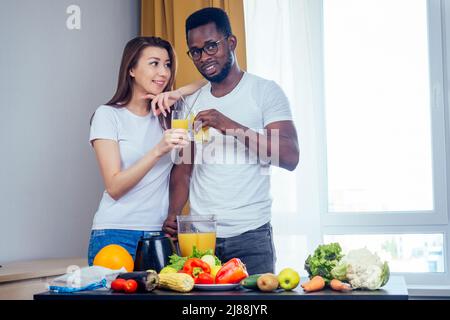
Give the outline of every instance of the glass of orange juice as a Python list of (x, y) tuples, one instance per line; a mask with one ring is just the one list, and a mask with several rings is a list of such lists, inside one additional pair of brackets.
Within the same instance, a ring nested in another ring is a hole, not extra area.
[(196, 142), (201, 143), (205, 143), (209, 141), (210, 140), (209, 131), (209, 127), (203, 125), (201, 122), (195, 121), (193, 129), (194, 128), (197, 126), (199, 128), (197, 132), (194, 131), (194, 138)]
[(185, 102), (181, 100), (180, 100), (175, 104), (174, 108), (171, 113), (171, 128), (174, 129), (184, 129), (188, 131), (188, 134), (190, 138), (192, 133), (190, 122), (191, 121), (188, 114), (188, 110), (187, 106)]
[(177, 215), (178, 235), (178, 243), (180, 255), (184, 257), (189, 256), (193, 253), (193, 249), (194, 245), (199, 251), (205, 251), (211, 249), (214, 253), (216, 242), (216, 219), (214, 215)]

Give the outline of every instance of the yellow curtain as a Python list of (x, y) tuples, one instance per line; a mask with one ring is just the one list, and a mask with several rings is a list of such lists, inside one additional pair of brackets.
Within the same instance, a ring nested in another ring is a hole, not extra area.
[(141, 0), (141, 36), (158, 36), (171, 42), (174, 47), (177, 54), (178, 68), (175, 87), (179, 87), (185, 85), (201, 78), (193, 63), (186, 54), (187, 48), (185, 32), (185, 22), (188, 16), (199, 9), (206, 7), (218, 7), (224, 9), (229, 15), (233, 33), (237, 37), (238, 41), (236, 52), (239, 65), (241, 69), (246, 70), (245, 28), (244, 21), (243, 0)]

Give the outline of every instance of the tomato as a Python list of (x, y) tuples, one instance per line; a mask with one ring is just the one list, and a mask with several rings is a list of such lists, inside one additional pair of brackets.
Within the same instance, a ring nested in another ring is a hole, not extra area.
[(126, 281), (125, 279), (115, 279), (111, 284), (111, 288), (112, 290), (120, 292), (120, 291), (124, 291), (125, 287)]
[(128, 279), (130, 280), (126, 280), (126, 282), (124, 288), (125, 293), (132, 293), (136, 292), (138, 287), (138, 283), (134, 280), (132, 279)]

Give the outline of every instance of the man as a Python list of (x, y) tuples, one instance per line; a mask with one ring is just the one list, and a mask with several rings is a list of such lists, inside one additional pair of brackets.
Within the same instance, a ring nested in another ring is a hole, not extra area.
[(185, 163), (173, 166), (170, 183), (170, 202), (168, 216), (163, 227), (164, 231), (172, 235), (177, 233), (176, 215), (180, 214), (189, 196), (191, 214), (196, 215), (216, 214), (217, 220), (217, 231), (216, 254), (224, 263), (235, 256), (239, 258), (245, 263), (249, 274), (274, 272), (276, 257), (272, 238), (271, 215), (270, 176), (262, 170), (271, 164), (293, 171), (299, 162), (299, 151), (296, 130), (293, 123), (288, 100), (279, 86), (275, 83), (245, 72), (240, 69), (235, 54), (237, 39), (232, 33), (228, 16), (223, 10), (216, 8), (205, 8), (192, 14), (186, 21), (186, 36), (189, 49), (188, 53), (199, 72), (209, 81), (198, 93), (189, 97), (188, 102), (195, 104), (197, 112), (195, 123), (209, 128), (212, 140), (207, 144), (196, 143), (196, 159), (204, 159), (193, 164)]

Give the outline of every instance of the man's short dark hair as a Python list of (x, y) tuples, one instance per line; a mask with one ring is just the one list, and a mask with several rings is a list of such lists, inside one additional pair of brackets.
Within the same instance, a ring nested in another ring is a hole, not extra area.
[(185, 26), (186, 38), (187, 39), (189, 31), (195, 28), (211, 23), (215, 23), (217, 30), (227, 37), (232, 35), (231, 24), (228, 16), (226, 12), (219, 8), (211, 7), (207, 7), (209, 8), (204, 8), (193, 13), (187, 18)]

